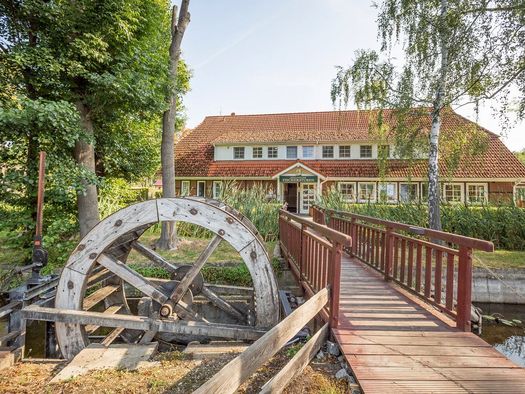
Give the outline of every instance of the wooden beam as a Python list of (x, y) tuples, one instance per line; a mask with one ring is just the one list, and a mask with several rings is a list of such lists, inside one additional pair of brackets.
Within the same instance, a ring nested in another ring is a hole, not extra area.
[(229, 303), (209, 289), (205, 287), (202, 288), (201, 294), (205, 297), (214, 305), (225, 312), (229, 314), (237, 319), (241, 322), (246, 322), (246, 316), (239, 311)]
[(101, 288), (97, 290), (85, 298), (83, 302), (83, 309), (88, 310), (92, 308), (97, 304), (102, 301), (107, 297), (119, 289), (120, 285), (112, 284), (114, 285), (109, 285)]
[[(106, 309), (103, 313), (106, 314), (115, 314), (117, 313), (124, 308), (124, 304), (115, 304), (117, 305), (113, 305)], [(88, 335), (91, 334), (97, 330), (100, 326), (94, 325), (85, 325), (85, 330)]]
[(170, 298), (173, 303), (177, 304), (182, 298), (187, 291), (189, 287), (211, 255), (216, 249), (219, 245), (222, 239), (219, 235), (215, 235), (211, 241), (207, 246), (201, 253), (195, 262), (180, 282), (175, 288), (169, 298)]
[(103, 339), (101, 343), (102, 345), (107, 347), (113, 343), (117, 338), (124, 330), (124, 328), (120, 327), (118, 327), (113, 330)]
[(319, 351), (322, 346), (326, 341), (329, 331), (329, 325), (326, 323), (295, 355), (273, 378), (263, 385), (259, 394), (276, 394), (281, 393), (292, 380), (301, 373)]
[(153, 250), (147, 247), (138, 241), (135, 241), (131, 243), (132, 248), (142, 255), (150, 260), (166, 269), (171, 272), (176, 272), (177, 267), (169, 262), (165, 259), (159, 254)]
[(300, 307), (295, 310), (285, 319), (225, 366), (209, 380), (193, 393), (195, 394), (228, 393), (234, 393), (243, 382), (272, 357), (301, 329), (318, 313), (329, 300), (329, 290), (325, 288), (317, 293)]
[(122, 327), (127, 329), (147, 331), (152, 330), (177, 334), (200, 335), (216, 338), (230, 338), (240, 340), (255, 340), (261, 337), (267, 331), (247, 326), (224, 324), (207, 323), (194, 321), (168, 320), (156, 319), (141, 316), (117, 314), (113, 315), (97, 312), (82, 311), (66, 309), (45, 308), (32, 305), (22, 309), (22, 314), (25, 319), (34, 320), (52, 321), (60, 323), (78, 324), (85, 325), (95, 325), (105, 327)]

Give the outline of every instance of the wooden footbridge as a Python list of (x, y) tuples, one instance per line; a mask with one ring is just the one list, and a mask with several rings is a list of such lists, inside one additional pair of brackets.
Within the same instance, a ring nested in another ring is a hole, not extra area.
[(310, 211), (311, 217), (303, 217), (280, 211), (280, 238), (282, 250), (294, 274), (308, 296), (312, 296), (322, 289), (330, 288), (329, 308), (322, 311), (321, 317), (330, 324), (331, 333), (339, 345), (354, 375), (364, 393), (525, 393), (525, 370), (514, 364), (471, 331), (472, 249), (493, 251), (493, 243), (447, 233), (395, 223), (343, 212), (324, 210), (314, 207)]

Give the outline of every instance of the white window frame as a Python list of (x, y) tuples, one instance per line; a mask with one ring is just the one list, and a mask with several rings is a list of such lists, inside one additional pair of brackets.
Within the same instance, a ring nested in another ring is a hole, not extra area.
[[(466, 184), (465, 197), (465, 201), (470, 205), (480, 205), (484, 204), (488, 202), (488, 184), (486, 183), (468, 183)], [(469, 188), (469, 186), (482, 186), (484, 189), (483, 200), (481, 201), (470, 201)]]
[[(368, 144), (364, 144), (359, 146), (359, 155), (361, 159), (368, 159), (373, 158), (373, 145)], [(363, 156), (363, 148), (366, 147), (370, 147), (370, 156)]]
[(180, 182), (182, 183), (181, 184), (180, 194), (183, 198), (185, 196), (189, 196), (191, 192), (191, 185), (190, 181), (184, 180)]
[[(346, 158), (351, 158), (351, 145), (340, 145), (338, 148), (339, 158), (348, 159)], [(342, 148), (348, 148), (348, 155), (343, 156), (342, 153)]]
[[(292, 159), (294, 160), (298, 158), (298, 146), (294, 146), (290, 145), (291, 146), (286, 146), (286, 159)], [(294, 147), (295, 149), (295, 156), (293, 156), (293, 157), (289, 155), (289, 149), (292, 149), (292, 151)]]
[[(315, 157), (315, 147), (311, 145), (307, 145), (309, 146), (302, 146), (302, 158), (305, 159), (314, 159)], [(305, 152), (305, 148), (310, 148), (311, 150), (311, 155), (306, 155)]]
[[(357, 193), (357, 186), (356, 182), (338, 182), (337, 186), (340, 193), (344, 201), (349, 202), (354, 202), (356, 201)], [(343, 185), (349, 185), (353, 186), (353, 192), (350, 198), (345, 198), (341, 190)]]
[[(442, 189), (441, 193), (443, 201), (443, 202), (451, 204), (455, 204), (462, 203), (465, 201), (465, 191), (464, 184), (462, 183), (454, 182), (450, 182), (448, 183), (444, 183)], [(460, 188), (460, 201), (448, 201), (446, 196), (446, 192), (447, 186), (459, 186)]]
[[(213, 199), (219, 199), (222, 192), (223, 182), (221, 181), (213, 181), (213, 186), (212, 184), (213, 190), (212, 188)], [(217, 188), (218, 185), (218, 190)]]
[[(420, 188), (418, 183), (404, 182), (399, 182), (398, 198), (401, 203), (411, 203), (416, 202), (421, 199), (420, 190), (419, 191)], [(415, 186), (416, 188), (415, 198), (406, 200), (407, 201), (402, 200), (401, 195), (401, 188), (403, 185), (407, 185), (407, 186), (411, 187)]]
[[(197, 186), (196, 193), (197, 197), (206, 197), (206, 182), (204, 181), (197, 181)], [(203, 188), (203, 194), (201, 195), (199, 195), (200, 185), (204, 185)]]
[[(246, 156), (246, 149), (245, 147), (237, 146), (235, 147), (233, 147), (233, 159), (236, 160), (244, 160)], [(239, 150), (242, 152), (242, 157), (236, 157), (236, 151)]]
[[(267, 147), (267, 158), (270, 159), (278, 159), (279, 154), (279, 150), (277, 146), (271, 146)], [(270, 156), (270, 151), (274, 152), (272, 151), (275, 150), (275, 156)]]
[[(376, 182), (358, 182), (357, 189), (357, 196), (358, 202), (363, 203), (372, 202), (376, 202), (377, 200), (377, 187)], [(361, 196), (361, 186), (364, 185), (373, 185), (373, 188), (370, 199), (362, 199)]]
[[(396, 203), (398, 200), (398, 192), (397, 183), (391, 182), (380, 182), (377, 188), (377, 201), (381, 202), (390, 203)], [(394, 194), (392, 199), (391, 200), (388, 194), (388, 185), (393, 186), (394, 190)], [(386, 200), (383, 201), (380, 197), (380, 194), (383, 188), (387, 189), (386, 190)]]
[[(332, 145), (323, 145), (321, 148), (321, 155), (322, 159), (334, 159), (335, 155), (335, 147)], [(325, 156), (324, 148), (331, 148), (332, 150), (332, 155), (328, 157)]]
[[(255, 159), (263, 159), (264, 155), (264, 151), (263, 147), (252, 147), (252, 158)], [(256, 148), (258, 150), (260, 150), (260, 156), (256, 156), (255, 153)]]

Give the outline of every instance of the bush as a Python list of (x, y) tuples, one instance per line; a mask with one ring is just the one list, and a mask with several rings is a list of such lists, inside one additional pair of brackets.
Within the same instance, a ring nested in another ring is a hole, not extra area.
[[(489, 205), (479, 206), (468, 206), (460, 204), (443, 204), (441, 208), (442, 224), (443, 231), (454, 233), (470, 237), (492, 241), (497, 249), (518, 250), (525, 250), (525, 209), (514, 206), (493, 206)], [(334, 189), (320, 198), (319, 203), (322, 207), (350, 212), (413, 225), (423, 227), (428, 227), (428, 207), (422, 203), (412, 204), (381, 204), (377, 203), (353, 204), (345, 202), (338, 191)]]

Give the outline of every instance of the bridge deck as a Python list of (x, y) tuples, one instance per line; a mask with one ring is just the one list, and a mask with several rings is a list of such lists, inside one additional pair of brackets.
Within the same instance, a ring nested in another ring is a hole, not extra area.
[(457, 330), (452, 321), (400, 287), (384, 281), (383, 276), (357, 259), (344, 255), (342, 263), (339, 327), (334, 330), (334, 335), (358, 381), (365, 393), (469, 393), (525, 393), (525, 369), (518, 367), (476, 335)]

